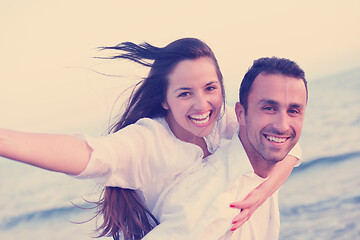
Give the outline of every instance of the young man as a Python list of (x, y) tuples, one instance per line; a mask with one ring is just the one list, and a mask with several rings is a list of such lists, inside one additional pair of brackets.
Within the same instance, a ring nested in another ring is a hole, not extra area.
[[(280, 224), (277, 192), (267, 199), (240, 228), (234, 231), (233, 220), (238, 211), (227, 204), (245, 197), (254, 188), (264, 181), (278, 162), (283, 160), (298, 141), (301, 133), (307, 101), (307, 85), (303, 70), (295, 63), (286, 59), (274, 58), (263, 58), (256, 60), (245, 76), (240, 88), (240, 101), (236, 105), (235, 110), (239, 125), (239, 129), (231, 141), (195, 168), (187, 170), (193, 173), (182, 180), (180, 175), (177, 180), (170, 188), (164, 197), (164, 201), (154, 208), (161, 214), (160, 224), (143, 239), (244, 239), (248, 240), (269, 239), (278, 239)], [(299, 152), (291, 155), (299, 156)]]

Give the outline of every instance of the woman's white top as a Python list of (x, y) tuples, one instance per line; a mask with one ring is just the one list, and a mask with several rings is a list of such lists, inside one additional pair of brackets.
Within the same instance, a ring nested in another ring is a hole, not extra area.
[[(201, 162), (203, 156), (203, 152), (201, 148), (194, 144), (182, 141), (175, 137), (164, 118), (149, 119), (144, 117), (135, 123), (124, 128), (115, 133), (102, 137), (93, 137), (82, 135), (77, 136), (84, 139), (93, 150), (88, 164), (84, 171), (75, 177), (81, 179), (88, 178), (92, 178), (99, 184), (105, 186), (113, 186), (137, 190), (144, 199), (149, 209), (152, 210), (164, 189), (179, 175), (188, 168), (195, 162)], [(221, 143), (221, 139), (231, 139), (233, 134), (236, 131), (237, 125), (236, 117), (233, 108), (226, 107), (224, 115), (218, 120), (210, 134), (205, 139), (210, 153), (214, 153)]]
[[(88, 178), (92, 178), (99, 184), (103, 186), (113, 186), (132, 189), (136, 190), (143, 199), (150, 211), (153, 211), (155, 206), (158, 201), (162, 201), (163, 196), (170, 190), (169, 186), (181, 175), (181, 178), (187, 177), (183, 175), (191, 174), (191, 170), (196, 164), (201, 164), (203, 156), (203, 152), (201, 148), (194, 144), (182, 141), (175, 137), (164, 118), (148, 119), (150, 118), (144, 118), (139, 120), (135, 123), (124, 128), (115, 133), (102, 137), (93, 137), (82, 135), (77, 136), (84, 139), (93, 150), (88, 164), (84, 171), (75, 177), (81, 179)], [(221, 144), (227, 142), (231, 139), (236, 130), (238, 125), (234, 110), (230, 107), (226, 106), (224, 115), (218, 120), (210, 134), (205, 139), (210, 153), (214, 153)], [(160, 218), (155, 212), (155, 217)], [(302, 156), (296, 156), (299, 160)]]

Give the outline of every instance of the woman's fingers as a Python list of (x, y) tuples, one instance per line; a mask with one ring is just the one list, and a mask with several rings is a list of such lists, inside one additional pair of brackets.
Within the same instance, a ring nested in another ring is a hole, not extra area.
[(236, 208), (242, 210), (240, 209), (245, 209), (250, 207), (254, 204), (256, 204), (256, 202), (255, 202), (250, 199), (244, 199), (244, 200), (236, 202), (231, 203), (230, 206), (232, 208)]
[(231, 230), (234, 231), (240, 227), (247, 221), (249, 220), (255, 210), (263, 203), (265, 198), (264, 197), (258, 189), (255, 189), (247, 195), (244, 200), (236, 202), (231, 203), (230, 206), (231, 208), (235, 208), (240, 210), (240, 213), (236, 216), (234, 218), (232, 223), (233, 223)]
[(249, 219), (251, 215), (249, 210), (248, 209), (244, 209), (236, 216), (234, 218), (232, 222), (233, 226), (232, 224), (231, 230), (234, 231), (240, 227)]

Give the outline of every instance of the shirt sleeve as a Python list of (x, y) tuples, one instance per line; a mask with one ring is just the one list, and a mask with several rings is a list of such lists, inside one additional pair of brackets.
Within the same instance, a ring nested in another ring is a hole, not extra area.
[[(96, 138), (83, 135), (77, 135), (88, 143), (93, 150), (88, 164), (84, 171), (75, 177), (81, 179), (92, 178), (99, 184), (107, 186), (116, 186), (133, 189), (141, 189), (143, 185), (152, 181), (153, 176), (161, 174), (161, 170), (169, 163), (165, 161), (166, 157), (164, 142), (164, 135), (168, 133), (161, 124), (151, 119), (147, 119), (128, 126), (117, 132), (104, 137)], [(171, 142), (167, 142), (168, 145), (172, 146)]]
[(224, 111), (221, 112), (216, 124), (215, 124), (213, 129), (211, 133), (207, 136), (205, 138), (206, 144), (207, 142), (208, 149), (212, 154), (221, 146), (227, 143), (227, 140), (231, 140), (236, 130), (238, 125), (234, 109), (227, 105), (225, 105)]
[(301, 164), (302, 160), (302, 151), (301, 147), (299, 143), (297, 143), (291, 150), (288, 154), (289, 155), (296, 157), (298, 160), (295, 166), (296, 167), (297, 167)]
[(225, 105), (225, 110), (223, 115), (219, 120), (220, 124), (219, 125), (219, 129), (220, 137), (226, 139), (231, 140), (238, 127), (238, 124), (235, 112), (235, 109), (229, 106), (230, 105)]

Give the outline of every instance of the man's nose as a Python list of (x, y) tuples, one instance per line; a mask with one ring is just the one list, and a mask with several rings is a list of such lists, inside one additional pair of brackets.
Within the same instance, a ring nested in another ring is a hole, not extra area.
[(273, 124), (275, 128), (280, 132), (278, 133), (286, 133), (289, 128), (289, 118), (290, 118), (287, 113), (288, 112), (282, 111), (278, 113)]

